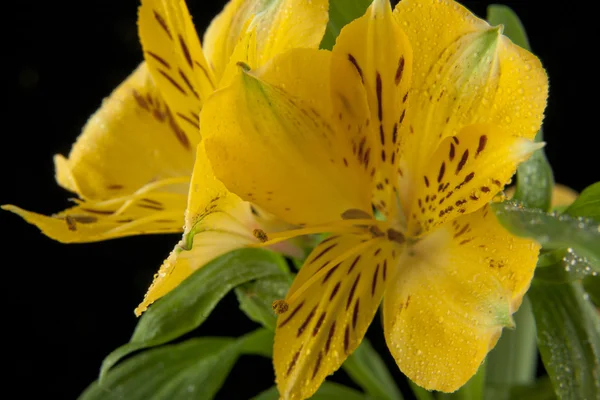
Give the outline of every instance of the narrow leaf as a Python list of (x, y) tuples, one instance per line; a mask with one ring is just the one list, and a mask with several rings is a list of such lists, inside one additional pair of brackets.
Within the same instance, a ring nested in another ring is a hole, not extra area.
[(515, 236), (532, 238), (537, 241), (546, 249), (551, 250), (567, 248), (571, 248), (581, 257), (585, 257), (590, 265), (596, 272), (600, 271), (600, 225), (594, 221), (581, 218), (576, 218), (565, 215), (550, 215), (538, 210), (526, 209), (513, 202), (495, 203), (491, 208), (496, 212), (499, 222)]
[(586, 188), (575, 201), (575, 202), (568, 207), (565, 213), (576, 217), (586, 217), (600, 223), (600, 181)]
[(239, 285), (257, 279), (282, 275), (287, 267), (282, 257), (266, 250), (256, 249), (242, 249), (227, 254), (216, 259), (194, 273), (175, 289), (150, 307), (140, 318), (130, 342), (118, 348), (106, 357), (102, 365), (100, 375), (101, 381), (109, 369), (121, 359), (135, 351), (145, 348), (163, 344), (193, 330), (202, 324), (217, 304), (230, 290)]
[[(368, 400), (369, 397), (351, 388), (336, 383), (324, 381), (318, 390), (311, 398), (311, 400)], [(279, 394), (276, 387), (273, 387), (252, 398), (251, 400), (279, 400)]]
[(600, 399), (600, 318), (597, 312), (589, 302), (581, 284), (576, 282), (560, 284), (552, 284), (535, 280), (528, 293), (532, 303), (537, 327), (538, 346), (545, 367), (553, 383), (555, 392), (561, 400), (580, 399)]
[(395, 400), (402, 400), (402, 396), (379, 354), (375, 351), (368, 340), (365, 337), (359, 346), (347, 359), (342, 366), (348, 374), (366, 393), (371, 395), (376, 398)]
[(284, 298), (291, 284), (292, 279), (292, 275), (282, 275), (280, 276), (272, 276), (242, 285), (236, 288), (235, 292), (240, 305), (240, 309), (251, 319), (256, 322), (273, 331), (275, 330), (277, 315), (273, 312), (272, 305), (273, 301)]
[(205, 399), (212, 398), (220, 388), (234, 364), (238, 356), (238, 343), (232, 338), (200, 338), (191, 340), (175, 345), (168, 345), (146, 351), (127, 360), (110, 371), (101, 383), (97, 381), (85, 390), (79, 400), (100, 400), (123, 399), (132, 400)]
[(326, 31), (320, 46), (323, 49), (331, 50), (335, 43), (337, 37), (343, 27), (355, 19), (363, 15), (373, 0), (329, 0), (329, 20), (326, 29)]

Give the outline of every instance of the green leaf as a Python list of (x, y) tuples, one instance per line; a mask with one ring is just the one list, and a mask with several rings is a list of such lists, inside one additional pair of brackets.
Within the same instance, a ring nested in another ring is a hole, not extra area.
[(592, 220), (586, 220), (580, 217), (576, 218), (565, 215), (551, 215), (538, 210), (526, 209), (513, 202), (495, 203), (491, 206), (502, 225), (516, 236), (532, 238), (540, 243), (547, 250), (570, 248), (580, 257), (585, 257), (587, 261), (596, 272), (600, 271), (600, 225)]
[(97, 380), (80, 396), (79, 400), (103, 400), (118, 399), (137, 400), (184, 399), (205, 399), (212, 398), (220, 388), (234, 364), (238, 356), (239, 343), (230, 338), (198, 338), (174, 345), (168, 345), (146, 351), (127, 360), (114, 368), (107, 374), (101, 384)]
[[(554, 180), (552, 170), (543, 150), (539, 149), (533, 153), (529, 159), (517, 167), (517, 178), (516, 189), (514, 199), (518, 201), (527, 207), (539, 209), (546, 211), (550, 210), (551, 205)], [(540, 143), (543, 139), (543, 132), (541, 129), (536, 136), (535, 141)]]
[(574, 202), (566, 209), (565, 213), (577, 217), (585, 217), (600, 223), (600, 181), (587, 187)]
[(488, 355), (487, 359), (486, 386), (494, 389), (486, 390), (486, 400), (508, 400), (510, 396), (510, 388), (516, 385), (528, 385), (534, 383), (537, 363), (536, 334), (535, 322), (529, 299), (525, 297), (520, 309), (514, 314), (515, 330), (504, 330), (496, 346)]
[(470, 378), (468, 382), (458, 389), (458, 391), (451, 393), (447, 393), (439, 392), (437, 398), (439, 400), (482, 400), (483, 398), (485, 384), (486, 370), (486, 363), (484, 363), (479, 368), (476, 374)]
[(80, 397), (80, 400), (96, 400), (125, 399), (129, 400), (192, 399), (203, 399), (212, 398), (221, 387), (239, 356), (243, 354), (271, 357), (272, 353), (273, 333), (265, 329), (259, 329), (238, 339), (220, 337), (216, 338), (208, 337), (193, 339), (174, 345), (168, 345), (145, 351), (130, 358), (109, 371), (101, 382), (97, 381), (88, 387)]
[(344, 26), (364, 14), (369, 6), (372, 2), (372, 0), (329, 0), (329, 19), (323, 39), (319, 48), (330, 50), (333, 48), (337, 37)]
[(535, 278), (546, 282), (561, 283), (569, 282), (582, 279), (590, 275), (596, 273), (586, 258), (578, 256), (571, 248), (548, 251), (540, 256), (535, 273)]
[(530, 47), (526, 32), (522, 23), (514, 11), (509, 7), (502, 5), (492, 4), (487, 9), (487, 19), (491, 26), (496, 26), (502, 24), (504, 28), (503, 34), (510, 38), (514, 43), (523, 48), (530, 50)]
[(275, 330), (277, 317), (272, 308), (273, 301), (284, 298), (292, 282), (292, 275), (282, 275), (280, 276), (274, 276), (262, 279), (239, 286), (235, 290), (241, 309), (249, 318), (256, 322), (273, 331)]
[(600, 275), (597, 274), (592, 276), (588, 276), (583, 279), (583, 285), (585, 290), (589, 296), (591, 301), (598, 307), (600, 308)]
[[(336, 383), (325, 381), (311, 398), (311, 400), (367, 400), (371, 398), (351, 388)], [(251, 400), (279, 400), (279, 394), (276, 387), (273, 387), (252, 398)]]
[(534, 280), (528, 294), (531, 301), (535, 317), (537, 329), (538, 345), (544, 365), (552, 381), (556, 393), (561, 400), (592, 399), (600, 399), (600, 317), (587, 298), (581, 284), (576, 282), (559, 284), (553, 284)]
[(435, 400), (435, 397), (433, 393), (419, 386), (413, 382), (409, 379), (408, 380), (409, 386), (410, 386), (416, 399), (419, 400)]
[(274, 333), (267, 329), (258, 329), (248, 334), (239, 339), (240, 341), (240, 352), (245, 355), (256, 355), (268, 358), (272, 358), (273, 352)]
[(402, 396), (379, 354), (375, 351), (368, 340), (365, 337), (359, 346), (347, 359), (342, 366), (351, 378), (368, 394), (376, 398), (395, 400), (402, 400)]
[(112, 366), (124, 357), (138, 350), (163, 344), (193, 330), (202, 324), (220, 300), (235, 287), (252, 280), (283, 275), (288, 267), (282, 257), (266, 250), (258, 249), (241, 249), (219, 257), (194, 273), (171, 292), (151, 306), (140, 318), (130, 342), (118, 348), (108, 355), (103, 362), (100, 374), (100, 381)]
[(510, 399), (527, 400), (556, 400), (556, 395), (553, 388), (552, 383), (548, 376), (544, 376), (536, 381), (534, 384), (525, 386), (515, 386), (510, 389)]

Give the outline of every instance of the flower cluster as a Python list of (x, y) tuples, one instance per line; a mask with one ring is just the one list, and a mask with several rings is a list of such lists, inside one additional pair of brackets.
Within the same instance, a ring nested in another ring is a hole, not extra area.
[(81, 196), (77, 205), (50, 218), (6, 205), (54, 239), (66, 242), (93, 241), (146, 233), (179, 232), (183, 224), (183, 237), (159, 271), (137, 313), (141, 313), (210, 260), (240, 247), (266, 247), (294, 256), (303, 252), (297, 238), (322, 232), (326, 237), (310, 252), (285, 298), (275, 304), (278, 317), (274, 347), (276, 379), (281, 398), (308, 399), (358, 346), (381, 304), (386, 343), (400, 370), (421, 387), (431, 390), (453, 392), (473, 376), (505, 327), (514, 326), (512, 318), (530, 284), (540, 248), (533, 240), (514, 237), (501, 227), (489, 206), (510, 180), (518, 165), (542, 146), (532, 140), (541, 126), (548, 88), (547, 77), (538, 59), (502, 35), (502, 27), (492, 27), (452, 0), (401, 0), (393, 10), (388, 0), (375, 0), (364, 15), (343, 28), (332, 50), (318, 50), (329, 17), (327, 0), (232, 0), (210, 26), (201, 45), (183, 0), (142, 0), (138, 24), (145, 60), (90, 120), (68, 158), (55, 156), (58, 183)]

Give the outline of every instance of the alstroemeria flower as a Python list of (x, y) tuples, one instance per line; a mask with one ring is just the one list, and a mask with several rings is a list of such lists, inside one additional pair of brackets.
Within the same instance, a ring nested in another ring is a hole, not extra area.
[(287, 49), (298, 47), (317, 48), (322, 38), (328, 18), (327, 0), (307, 2), (295, 0), (232, 0), (212, 22), (205, 35), (202, 48), (184, 0), (143, 0), (139, 12), (139, 32), (145, 60), (103, 103), (102, 107), (91, 117), (67, 158), (55, 155), (56, 178), (59, 185), (78, 195), (77, 205), (50, 217), (27, 211), (12, 205), (3, 206), (41, 229), (45, 235), (62, 242), (90, 242), (131, 235), (157, 233), (180, 232), (184, 223), (184, 215), (196, 148), (201, 138), (199, 130), (199, 114), (203, 104), (215, 89), (225, 84), (236, 70), (235, 65), (239, 60), (256, 67)]
[[(431, 390), (454, 391), (473, 376), (505, 327), (514, 325), (511, 315), (517, 310), (532, 278), (539, 248), (535, 242), (511, 236), (500, 226), (488, 205), (510, 179), (519, 164), (541, 146), (531, 141), (540, 127), (547, 98), (547, 77), (538, 59), (503, 36), (500, 27), (491, 27), (451, 0), (401, 0), (393, 14), (388, 0), (376, 0), (366, 14), (343, 29), (332, 52), (304, 49), (288, 51), (257, 71), (240, 64), (245, 73), (233, 79), (231, 86), (217, 92), (204, 106), (201, 121), (204, 145), (215, 174), (228, 190), (301, 229), (260, 235), (266, 246), (296, 235), (320, 232), (332, 233), (313, 250), (289, 290), (275, 331), (274, 362), (279, 392), (283, 399), (308, 398), (360, 343), (383, 298), (383, 321), (387, 344), (400, 369), (417, 384)], [(374, 218), (372, 204), (380, 210), (383, 219)]]

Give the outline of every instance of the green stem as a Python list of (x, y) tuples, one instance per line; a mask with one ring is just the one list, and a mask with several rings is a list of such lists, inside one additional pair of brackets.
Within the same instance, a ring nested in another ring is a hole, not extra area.
[(486, 384), (490, 389), (486, 394), (486, 400), (501, 400), (509, 398), (511, 387), (515, 385), (529, 385), (534, 382), (537, 364), (536, 331), (535, 323), (529, 299), (525, 297), (522, 305), (514, 317), (516, 330), (505, 330), (494, 350), (488, 355), (487, 362)]

